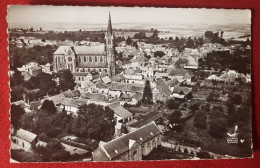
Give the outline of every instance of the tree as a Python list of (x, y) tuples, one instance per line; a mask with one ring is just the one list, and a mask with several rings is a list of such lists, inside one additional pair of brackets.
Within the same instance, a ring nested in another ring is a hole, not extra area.
[(154, 29), (153, 32), (152, 36), (150, 36), (150, 38), (155, 39), (159, 39), (158, 34), (159, 33), (158, 30)]
[(60, 70), (57, 72), (57, 76), (59, 79), (59, 86), (62, 91), (65, 91), (69, 89), (72, 90), (74, 90), (74, 88), (76, 85), (75, 81), (74, 80), (73, 76), (70, 70), (66, 69), (62, 69), (64, 70)]
[(229, 103), (230, 101), (230, 104), (240, 105), (242, 103), (242, 99), (241, 95), (237, 94), (233, 94), (232, 96), (231, 94), (228, 100)]
[(10, 83), (11, 88), (12, 87), (20, 85), (24, 82), (24, 80), (23, 76), (22, 76), (20, 71), (18, 71), (15, 67), (14, 72), (15, 73), (11, 76)]
[(177, 68), (181, 68), (181, 65), (184, 65), (188, 63), (189, 62), (188, 59), (184, 58), (179, 58), (175, 63), (175, 67)]
[(189, 37), (187, 43), (186, 41), (186, 46), (187, 48), (191, 48), (194, 47), (194, 41), (190, 38), (192, 37)]
[(34, 30), (32, 26), (29, 30), (31, 32), (35, 31)]
[(199, 109), (200, 105), (200, 103), (195, 103), (191, 105), (190, 105), (189, 109), (193, 112), (197, 111)]
[(222, 30), (221, 32), (221, 40), (223, 37), (224, 32)]
[(132, 46), (133, 45), (137, 50), (138, 48), (137, 42), (133, 42)]
[(41, 39), (42, 42), (46, 42), (46, 39), (44, 38)]
[(114, 117), (114, 111), (107, 107), (105, 109), (101, 106), (100, 106), (93, 104), (85, 105), (87, 104), (81, 106), (78, 112), (78, 116), (73, 120), (72, 128), (72, 132), (77, 135), (83, 137), (87, 135), (87, 137), (98, 140), (102, 140), (102, 141), (111, 139), (114, 133), (115, 120)]
[(46, 101), (45, 99), (41, 107), (42, 110), (50, 114), (52, 114), (56, 113), (57, 110), (52, 100), (50, 100), (46, 99)]
[(182, 113), (178, 110), (177, 110), (172, 113), (171, 114), (168, 118), (169, 122), (171, 125), (171, 129), (175, 131), (182, 131), (183, 129), (183, 124), (181, 123), (181, 119)]
[(152, 90), (151, 91), (150, 81), (148, 80), (146, 80), (144, 89), (143, 93), (143, 97), (142, 102), (147, 104), (151, 104), (153, 99)]
[(213, 92), (209, 92), (211, 93), (207, 96), (206, 100), (209, 101), (218, 101), (220, 95), (218, 94), (220, 93)]
[(11, 105), (11, 111), (10, 109), (11, 119), (11, 123), (15, 129), (19, 129), (21, 125), (21, 122), (20, 121), (23, 114), (25, 114), (25, 112), (24, 110), (21, 106), (17, 105), (13, 105), (15, 104)]
[(39, 80), (39, 87), (41, 90), (41, 91), (49, 93), (52, 93), (55, 89), (55, 83), (52, 78), (52, 75), (46, 73), (42, 73), (37, 76)]
[(146, 39), (147, 38), (145, 32), (138, 32), (140, 33), (136, 33), (133, 38), (136, 39)]
[(154, 57), (158, 57), (157, 56), (161, 58), (165, 55), (165, 53), (161, 51), (157, 51), (155, 52), (154, 53)]
[(130, 37), (128, 35), (127, 41), (126, 39), (126, 43), (127, 45), (131, 45), (132, 43), (132, 41)]
[(203, 110), (198, 110), (194, 115), (193, 125), (198, 128), (205, 129), (207, 126), (207, 116), (206, 114), (207, 112)]
[(213, 32), (211, 31), (206, 31), (205, 33), (205, 37), (211, 39), (213, 38)]
[(224, 136), (226, 133), (227, 129), (227, 125), (226, 120), (221, 118), (216, 118), (218, 119), (215, 119), (210, 122), (209, 129), (209, 133), (212, 137), (220, 139), (220, 138), (224, 137)]
[(177, 101), (173, 99), (171, 99), (167, 101), (167, 107), (170, 109), (178, 109), (181, 103), (179, 102), (181, 101)]

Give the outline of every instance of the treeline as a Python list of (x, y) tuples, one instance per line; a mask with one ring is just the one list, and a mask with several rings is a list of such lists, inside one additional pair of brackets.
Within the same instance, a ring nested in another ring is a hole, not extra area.
[(205, 56), (207, 57), (201, 58), (198, 60), (199, 64), (200, 67), (207, 66), (205, 67), (214, 68), (215, 70), (219, 70), (220, 69), (222, 71), (228, 69), (230, 69), (238, 71), (239, 73), (243, 73), (246, 74), (251, 72), (251, 69), (249, 65), (251, 64), (251, 53), (248, 51), (247, 51), (238, 50), (233, 53), (230, 53), (230, 51), (214, 51), (210, 53), (209, 53)]
[(52, 63), (53, 61), (53, 54), (57, 48), (57, 46), (45, 45), (47, 46), (40, 46), (36, 45), (31, 48), (19, 48), (15, 46), (10, 46), (9, 51), (10, 57), (10, 61), (11, 69), (17, 68), (27, 64), (27, 63), (32, 62), (36, 62), (40, 64), (40, 65), (44, 65), (48, 63)]

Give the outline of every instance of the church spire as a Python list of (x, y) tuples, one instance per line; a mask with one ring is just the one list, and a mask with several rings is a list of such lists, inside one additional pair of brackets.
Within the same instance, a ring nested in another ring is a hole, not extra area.
[(110, 12), (109, 10), (109, 15), (108, 26), (107, 31), (109, 35), (112, 35), (112, 28), (111, 17)]

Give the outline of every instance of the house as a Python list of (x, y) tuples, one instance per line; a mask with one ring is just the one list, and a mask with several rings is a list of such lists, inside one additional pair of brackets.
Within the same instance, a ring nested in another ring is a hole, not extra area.
[(21, 68), (17, 68), (18, 70), (19, 71), (23, 73), (24, 72), (30, 72), (28, 73), (32, 76), (36, 76), (40, 74), (41, 72), (42, 74), (42, 68), (38, 63), (34, 62), (31, 62), (27, 64), (22, 66)]
[(165, 82), (165, 83), (171, 91), (173, 91), (175, 86), (177, 86), (181, 83), (175, 78), (172, 79)]
[(161, 143), (161, 132), (154, 122), (152, 122), (127, 134), (122, 135), (117, 138), (110, 141), (106, 143), (101, 143), (97, 149), (93, 152), (93, 161), (135, 161), (142, 160), (142, 156), (147, 156), (153, 149), (158, 147)]
[(133, 74), (131, 75), (123, 75), (124, 79), (125, 79), (125, 83), (133, 83), (140, 84), (144, 84), (143, 77), (143, 75), (139, 74)]
[(80, 91), (89, 93), (93, 93), (96, 89), (96, 84), (92, 83), (94, 82), (88, 81), (85, 81), (81, 82), (81, 87), (79, 89)]
[(171, 70), (169, 74), (169, 78), (175, 78), (179, 80), (177, 81), (185, 81), (189, 83), (194, 81), (195, 80), (195, 76), (190, 72), (186, 70), (182, 69), (174, 69), (172, 70)]
[(240, 79), (244, 80), (245, 83), (246, 79), (245, 81), (245, 76), (243, 74), (239, 73), (234, 70), (229, 70), (225, 72), (219, 77), (219, 78), (223, 81), (227, 83), (234, 83), (238, 80), (242, 80)]
[(11, 105), (15, 105), (19, 106), (24, 109), (25, 112), (27, 113), (31, 112), (30, 107), (31, 106), (24, 101), (22, 100), (18, 100), (20, 101), (12, 102)]
[(133, 114), (126, 109), (120, 105), (120, 102), (116, 102), (114, 103), (113, 103), (107, 106), (110, 108), (110, 109), (114, 111), (114, 115), (118, 123), (120, 120), (120, 122), (125, 123), (133, 119)]
[(191, 89), (190, 89), (187, 87), (174, 87), (173, 93), (171, 95), (172, 98), (183, 100), (188, 99), (192, 97), (192, 94)]
[(156, 80), (157, 79), (158, 79), (162, 78), (166, 80), (168, 79), (169, 75), (169, 73), (156, 72), (154, 76)]
[(139, 67), (144, 77), (154, 77), (155, 69), (152, 67), (145, 67), (141, 66)]
[(85, 99), (79, 99), (81, 100), (77, 99), (71, 98), (62, 97), (61, 100), (60, 104), (60, 108), (61, 108), (67, 111), (67, 114), (72, 114), (76, 116), (78, 111), (79, 111), (80, 106), (81, 106), (87, 103), (87, 100)]
[(153, 102), (159, 101), (164, 102), (166, 102), (171, 94), (171, 91), (165, 83), (163, 79), (160, 79), (155, 82), (156, 84), (156, 86), (153, 90), (152, 88), (153, 98)]
[(11, 139), (14, 144), (23, 149), (27, 151), (30, 150), (32, 150), (32, 147), (36, 145), (37, 141), (37, 135), (33, 133), (20, 128), (20, 129), (15, 132), (11, 135)]
[(111, 79), (107, 76), (101, 78), (102, 82), (105, 82), (103, 83), (107, 84), (111, 83)]
[(89, 81), (93, 80), (93, 77), (91, 73), (79, 72), (72, 72), (73, 77), (76, 83), (81, 83), (83, 81)]
[(198, 63), (196, 63), (194, 58), (190, 56), (188, 56), (187, 59), (188, 59), (188, 63), (184, 66), (184, 69), (191, 70), (197, 70), (198, 68)]

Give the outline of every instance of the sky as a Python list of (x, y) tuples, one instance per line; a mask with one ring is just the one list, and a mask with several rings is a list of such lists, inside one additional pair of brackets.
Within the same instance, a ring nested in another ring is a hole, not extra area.
[(151, 8), (129, 7), (98, 7), (64, 6), (46, 6), (15, 5), (11, 5), (8, 9), (8, 14), (7, 19), (9, 23), (23, 22), (27, 23), (40, 22), (47, 22), (51, 23), (58, 22), (74, 22), (102, 24), (107, 23), (108, 19), (108, 15), (109, 11), (111, 12), (112, 22), (115, 23), (166, 23), (192, 23), (215, 24), (251, 24), (251, 11), (249, 10), (216, 9), (207, 9), (203, 8), (199, 9), (193, 8)]

